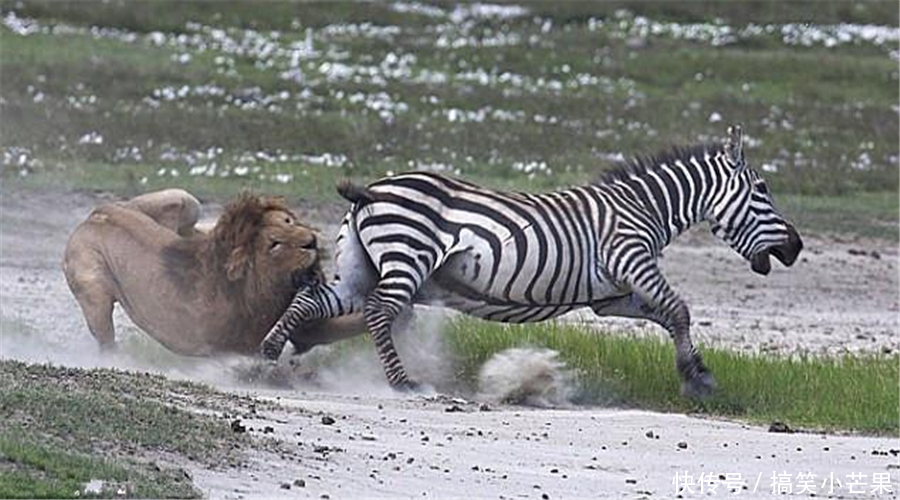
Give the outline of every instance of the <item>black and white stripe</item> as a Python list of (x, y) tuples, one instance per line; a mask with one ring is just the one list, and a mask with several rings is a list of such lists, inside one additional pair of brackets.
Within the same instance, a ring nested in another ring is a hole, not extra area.
[(690, 319), (688, 308), (667, 283), (657, 265), (657, 257), (666, 245), (696, 222), (709, 219), (715, 233), (752, 262), (754, 270), (767, 273), (769, 251), (790, 266), (801, 246), (795, 230), (776, 211), (762, 179), (744, 163), (739, 128), (734, 128), (725, 145), (678, 149), (658, 158), (635, 161), (616, 170), (599, 183), (546, 194), (502, 193), (431, 173), (407, 173), (377, 181), (366, 188), (345, 184), (338, 190), (355, 204), (344, 219), (338, 241), (337, 267), (339, 276), (334, 281), (301, 291), (263, 342), (263, 353), (270, 358), (278, 357), (289, 335), (304, 321), (362, 311), (391, 385), (398, 387), (411, 385), (393, 345), (390, 332), (397, 314), (413, 303), (437, 304), (490, 320), (513, 323), (542, 321), (587, 306), (599, 314), (651, 319), (669, 330), (676, 347), (676, 363), (690, 395), (707, 394), (715, 384), (689, 337)]

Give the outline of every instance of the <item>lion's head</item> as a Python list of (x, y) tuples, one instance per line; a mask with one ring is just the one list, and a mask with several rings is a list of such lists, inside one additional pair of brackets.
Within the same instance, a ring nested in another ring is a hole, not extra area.
[(283, 310), (298, 287), (311, 282), (321, 276), (320, 255), (315, 231), (300, 223), (281, 198), (265, 197), (244, 193), (228, 205), (209, 235), (180, 241), (165, 250), (164, 255), (169, 270), (179, 275), (186, 288), (197, 289), (197, 284), (207, 285), (201, 293), (225, 293), (249, 315), (260, 315)]

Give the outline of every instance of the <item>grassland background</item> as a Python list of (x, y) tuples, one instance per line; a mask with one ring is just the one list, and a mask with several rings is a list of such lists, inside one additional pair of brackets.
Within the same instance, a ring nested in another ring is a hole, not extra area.
[[(362, 180), (414, 168), (452, 172), (491, 186), (532, 191), (590, 181), (619, 158), (653, 153), (665, 147), (717, 139), (729, 122), (742, 122), (749, 136), (748, 157), (769, 179), (778, 198), (803, 227), (896, 237), (898, 158), (897, 41), (870, 42), (835, 28), (841, 22), (897, 28), (898, 12), (894, 2), (728, 2), (545, 3), (503, 4), (492, 12), (447, 4), (112, 1), (108, 2), (4, 1), (0, 73), (2, 176), (6, 189), (108, 190), (126, 195), (166, 186), (185, 186), (205, 197), (224, 198), (245, 187), (288, 195), (292, 201), (335, 202), (334, 179), (348, 175)], [(22, 37), (22, 19), (36, 21), (38, 28)]]

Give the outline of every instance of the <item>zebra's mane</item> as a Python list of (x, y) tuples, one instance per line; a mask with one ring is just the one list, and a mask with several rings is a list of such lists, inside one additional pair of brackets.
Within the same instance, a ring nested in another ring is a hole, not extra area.
[(702, 157), (706, 154), (713, 155), (724, 150), (724, 145), (720, 143), (707, 143), (688, 146), (675, 146), (653, 155), (636, 156), (628, 160), (619, 162), (611, 169), (601, 173), (593, 184), (598, 185), (623, 180), (636, 176), (641, 176), (649, 172), (659, 170), (663, 164), (671, 165), (680, 159), (684, 164), (692, 157)]

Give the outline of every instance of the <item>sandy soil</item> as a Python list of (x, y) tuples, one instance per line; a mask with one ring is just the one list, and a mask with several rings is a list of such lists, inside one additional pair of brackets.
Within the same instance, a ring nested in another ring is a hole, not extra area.
[[(611, 409), (584, 408), (551, 410), (492, 405), (490, 411), (479, 411), (479, 404), (431, 397), (395, 395), (387, 388), (373, 355), (325, 376), (309, 392), (251, 389), (252, 394), (276, 399), (287, 408), (244, 423), (253, 429), (273, 426), (270, 436), (284, 441), (285, 454), (256, 456), (246, 469), (224, 471), (194, 470), (194, 482), (213, 497), (288, 496), (318, 497), (395, 496), (409, 497), (456, 496), (541, 498), (574, 497), (664, 497), (674, 495), (674, 474), (742, 474), (743, 496), (771, 495), (772, 473), (815, 472), (820, 497), (822, 480), (832, 474), (846, 484), (848, 473), (863, 473), (890, 472), (894, 491), (900, 489), (898, 457), (887, 452), (900, 447), (896, 439), (767, 433), (766, 429), (691, 417)], [(757, 277), (737, 255), (698, 230), (671, 246), (662, 262), (667, 276), (692, 307), (696, 340), (738, 349), (795, 352), (886, 351), (899, 349), (897, 250), (896, 242), (807, 238), (804, 256), (791, 270), (774, 265), (770, 277)], [(122, 313), (116, 314), (120, 337), (133, 347), (112, 356), (100, 356), (58, 266), (68, 234), (101, 199), (85, 195), (24, 195), (13, 193), (0, 198), (0, 357), (83, 366), (110, 366), (158, 371), (170, 376), (198, 379), (243, 392), (225, 373), (234, 360), (200, 361), (170, 356), (134, 328)], [(303, 211), (329, 234), (340, 216), (339, 209)], [(603, 325), (661, 334), (655, 327), (630, 321), (604, 320)], [(684, 498), (704, 495), (696, 485)], [(332, 426), (321, 423), (323, 414), (337, 420)], [(219, 207), (211, 206), (204, 215), (213, 219)], [(301, 478), (306, 486), (281, 487)], [(854, 497), (845, 485), (834, 493)], [(584, 314), (569, 319), (598, 322)]]

